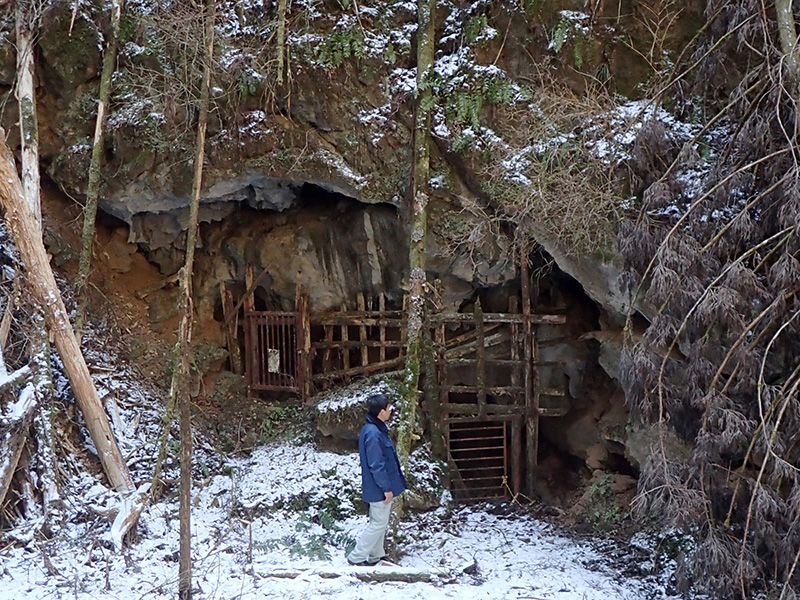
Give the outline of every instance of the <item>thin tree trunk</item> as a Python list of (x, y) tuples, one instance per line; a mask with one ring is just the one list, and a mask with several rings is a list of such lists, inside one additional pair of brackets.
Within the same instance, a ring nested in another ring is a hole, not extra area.
[(38, 149), (38, 127), (34, 85), (34, 62), (33, 23), (35, 19), (30, 0), (18, 0), (16, 8), (17, 66), (17, 96), (19, 105), (22, 158), (22, 170), (21, 179), (25, 198), (29, 205), (36, 223), (41, 227), (40, 179)]
[(205, 19), (205, 52), (195, 156), (195, 167), (186, 246), (186, 256), (180, 279), (180, 312), (181, 316), (176, 353), (178, 363), (172, 379), (171, 394), (177, 398), (179, 408), (181, 453), (179, 518), (180, 522), (179, 595), (180, 600), (191, 600), (191, 503), (192, 442), (190, 400), (187, 384), (193, 319), (192, 287), (193, 262), (197, 239), (199, 204), (202, 187), (204, 148), (209, 106), (211, 71), (213, 56), (215, 13), (215, 0), (207, 0)]
[(796, 79), (798, 75), (798, 67), (800, 67), (800, 56), (798, 56), (798, 44), (795, 21), (792, 9), (792, 0), (775, 0), (776, 14), (782, 53), (785, 55), (785, 64), (786, 70), (792, 79)]
[(423, 351), (423, 335), (426, 271), (426, 253), (428, 186), (430, 166), (430, 117), (432, 92), (430, 84), (430, 73), (433, 67), (435, 45), (434, 0), (418, 0), (417, 86), (418, 94), (414, 138), (414, 167), (412, 193), (413, 211), (409, 250), (410, 286), (410, 298), (407, 316), (407, 346), (404, 385), (404, 400), (401, 410), (397, 444), (397, 451), (402, 464), (406, 466), (413, 441), (418, 405), (418, 384)]
[(89, 167), (81, 247), (76, 285), (77, 308), (75, 322), (75, 329), (79, 338), (84, 326), (87, 300), (85, 292), (90, 270), (95, 229), (96, 216), (100, 187), (106, 117), (111, 91), (113, 74), (115, 69), (122, 0), (111, 0), (111, 29), (107, 41), (100, 81), (99, 96), (91, 159)]
[(278, 20), (277, 29), (277, 69), (278, 73), (277, 80), (278, 85), (282, 86), (284, 82), (285, 56), (286, 52), (285, 37), (286, 13), (287, 9), (287, 0), (278, 0), (277, 15)]
[(27, 271), (27, 282), (34, 298), (43, 308), (47, 325), (63, 363), (74, 394), (98, 453), (99, 458), (110, 483), (116, 490), (126, 493), (133, 490), (132, 481), (113, 434), (68, 318), (68, 314), (57, 286), (41, 236), (41, 232), (24, 198), (22, 187), (13, 164), (13, 159), (4, 141), (5, 133), (0, 127), (0, 200), (5, 210), (5, 217)]
[(43, 316), (41, 311), (37, 306), (33, 318), (36, 326), (29, 340), (30, 348), (30, 362), (34, 369), (33, 383), (40, 396), (45, 398), (40, 409), (33, 420), (36, 439), (36, 453), (33, 461), (37, 468), (37, 485), (42, 494), (42, 505), (44, 518), (48, 519), (52, 508), (60, 499), (57, 481), (57, 459), (55, 450), (56, 436), (53, 426), (53, 406), (48, 400), (53, 396), (53, 385), (51, 364), (51, 349)]

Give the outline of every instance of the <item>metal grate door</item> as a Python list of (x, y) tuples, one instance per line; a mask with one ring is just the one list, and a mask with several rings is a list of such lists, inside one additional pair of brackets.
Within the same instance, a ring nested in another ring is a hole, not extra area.
[(298, 312), (279, 312), (253, 311), (245, 313), (245, 348), (247, 360), (247, 375), (248, 383), (253, 390), (279, 391), (300, 391), (302, 384), (302, 373), (298, 358)]
[(505, 497), (508, 489), (506, 477), (508, 464), (506, 420), (481, 419), (477, 420), (450, 421), (448, 425), (448, 447), (452, 464), (455, 468), (452, 474), (452, 489), (454, 500), (460, 501), (497, 499)]

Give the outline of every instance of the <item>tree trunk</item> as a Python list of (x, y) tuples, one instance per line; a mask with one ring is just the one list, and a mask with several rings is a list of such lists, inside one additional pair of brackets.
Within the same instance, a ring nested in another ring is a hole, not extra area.
[(800, 56), (798, 56), (798, 44), (795, 21), (792, 9), (792, 0), (775, 0), (776, 15), (782, 52), (785, 56), (785, 69), (792, 80), (793, 85), (797, 85), (798, 68), (800, 67)]
[[(4, 141), (0, 145), (0, 200), (5, 210), (5, 217), (27, 271), (27, 282), (34, 299), (41, 305), (45, 313), (45, 319), (65, 368), (68, 378), (105, 472), (112, 486), (120, 492), (132, 492), (133, 486), (127, 468), (120, 452), (69, 321), (68, 314), (55, 281), (41, 237), (41, 233), (29, 208), (25, 202), (21, 184), (13, 165), (13, 159)], [(5, 140), (5, 133), (0, 127), (0, 136)]]
[(110, 99), (112, 79), (115, 67), (122, 0), (111, 0), (111, 30), (107, 40), (101, 75), (95, 130), (91, 158), (89, 167), (81, 248), (77, 279), (75, 286), (78, 306), (75, 321), (75, 329), (79, 337), (84, 326), (87, 300), (86, 295), (86, 287), (90, 271), (95, 228), (96, 215), (100, 188), (106, 114), (106, 108)]
[(25, 198), (29, 205), (36, 223), (41, 229), (41, 212), (37, 114), (34, 87), (34, 62), (33, 25), (35, 18), (30, 0), (18, 0), (16, 8), (17, 66), (17, 95), (19, 106), (22, 159), (22, 170), (21, 179)]
[(211, 71), (213, 56), (215, 9), (214, 0), (207, 0), (206, 6), (204, 39), (205, 43), (204, 66), (196, 141), (195, 167), (187, 235), (185, 263), (180, 278), (180, 322), (176, 354), (178, 362), (172, 379), (171, 394), (178, 401), (180, 420), (181, 464), (180, 475), (180, 532), (179, 599), (189, 600), (191, 596), (191, 494), (192, 442), (190, 400), (187, 384), (189, 365), (188, 355), (190, 351), (193, 319), (192, 293), (192, 279), (195, 248), (197, 240), (199, 204), (202, 187), (204, 148), (209, 106)]
[(414, 142), (414, 166), (412, 192), (413, 211), (409, 247), (410, 291), (409, 306), (407, 316), (407, 346), (404, 384), (404, 400), (401, 410), (398, 432), (397, 449), (402, 465), (406, 466), (413, 441), (418, 404), (418, 384), (423, 351), (423, 336), (426, 272), (426, 254), (428, 187), (430, 164), (430, 118), (432, 91), (430, 82), (434, 59), (434, 0), (418, 0), (417, 87), (418, 94), (415, 123)]
[(285, 32), (287, 5), (287, 0), (278, 0), (277, 15), (278, 20), (277, 29), (277, 80), (278, 86), (282, 86), (284, 82), (285, 58), (286, 53)]

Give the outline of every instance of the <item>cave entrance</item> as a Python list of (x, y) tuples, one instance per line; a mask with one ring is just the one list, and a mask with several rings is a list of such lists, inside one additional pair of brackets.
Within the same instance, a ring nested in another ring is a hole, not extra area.
[(531, 498), (538, 464), (539, 420), (543, 417), (561, 417), (571, 408), (564, 386), (551, 385), (555, 381), (563, 381), (563, 362), (541, 360), (540, 347), (553, 342), (540, 336), (539, 325), (563, 325), (567, 318), (562, 314), (532, 313), (526, 296), (520, 309), (520, 299), (512, 295), (507, 313), (483, 312), (480, 301), (476, 302), (473, 313), (438, 313), (428, 317), (434, 327), (433, 341), (437, 353), (436, 370), (438, 398), (434, 401), (441, 411), (447, 456), (451, 474), (451, 489), (455, 499), (467, 501), (507, 498), (525, 491)]
[[(532, 498), (538, 463), (539, 427), (541, 417), (562, 417), (571, 409), (563, 383), (564, 363), (543, 361), (540, 350), (544, 345), (564, 342), (554, 328), (566, 323), (566, 315), (557, 311), (532, 312), (531, 282), (526, 263), (520, 266), (520, 295), (509, 295), (507, 312), (484, 312), (478, 297), (471, 312), (439, 312), (428, 315), (428, 331), (435, 353), (434, 364), (426, 364), (425, 380), (435, 379), (434, 386), (423, 384), (434, 437), (446, 440), (446, 458), (450, 465), (453, 496), (461, 500), (483, 500), (515, 496), (524, 491)], [(307, 299), (298, 288), (295, 312), (254, 311), (252, 298), (245, 299), (246, 368), (251, 389), (258, 391), (289, 391), (304, 398), (331, 385), (354, 378), (403, 368), (405, 342), (407, 334), (406, 309), (390, 308), (381, 294), (376, 304), (358, 294), (356, 311), (347, 310), (311, 314)], [(250, 275), (249, 294), (257, 282)]]

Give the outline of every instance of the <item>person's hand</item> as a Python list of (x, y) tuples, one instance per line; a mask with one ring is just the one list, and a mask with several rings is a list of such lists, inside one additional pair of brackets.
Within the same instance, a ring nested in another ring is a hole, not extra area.
[(385, 499), (385, 503), (387, 503), (387, 504), (391, 502), (394, 496), (393, 492), (391, 491), (386, 491), (388, 492), (384, 492)]

